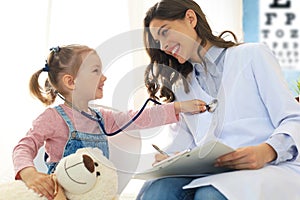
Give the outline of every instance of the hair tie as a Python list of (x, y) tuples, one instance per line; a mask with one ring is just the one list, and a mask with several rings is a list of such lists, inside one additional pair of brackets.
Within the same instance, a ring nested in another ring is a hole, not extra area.
[(42, 68), (43, 73), (44, 72), (49, 72), (49, 66), (47, 62), (47, 60), (44, 68)]
[(60, 51), (60, 47), (58, 45), (57, 47), (53, 47), (48, 50), (55, 52), (56, 53)]

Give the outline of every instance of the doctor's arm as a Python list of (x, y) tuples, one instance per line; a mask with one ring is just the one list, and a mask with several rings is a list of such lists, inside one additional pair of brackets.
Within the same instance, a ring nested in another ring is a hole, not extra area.
[(298, 151), (295, 144), (293, 140), (289, 135), (283, 134), (276, 134), (270, 138), (267, 142), (256, 146), (252, 146), (239, 148), (234, 152), (223, 156), (218, 159), (215, 166), (224, 166), (235, 169), (257, 169), (262, 168), (265, 164), (269, 163), (274, 164), (278, 164), (282, 162), (294, 160), (298, 155)]
[(219, 167), (220, 166), (224, 166), (229, 168), (238, 169), (258, 169), (264, 167), (264, 165), (268, 163), (273, 164), (278, 164), (282, 162), (295, 160), (298, 155), (298, 151), (295, 144), (293, 140), (289, 135), (283, 134), (277, 134), (268, 139), (267, 142), (256, 146), (253, 146), (238, 148), (235, 152), (227, 154), (219, 158), (218, 159), (215, 166)]
[(225, 166), (236, 169), (255, 169), (262, 168), (266, 163), (274, 164), (278, 164), (282, 162), (291, 161), (295, 160), (298, 155), (298, 151), (296, 143), (299, 138), (296, 133), (298, 132), (300, 119), (299, 109), (298, 105), (291, 95), (291, 93), (284, 83), (284, 78), (281, 74), (280, 66), (272, 53), (267, 47), (261, 45), (261, 48), (257, 49), (256, 53), (258, 53), (253, 60), (253, 69), (260, 94), (269, 113), (270, 119), (276, 128), (271, 136), (264, 143), (254, 146), (239, 148), (234, 152), (221, 157), (216, 161), (216, 166)]

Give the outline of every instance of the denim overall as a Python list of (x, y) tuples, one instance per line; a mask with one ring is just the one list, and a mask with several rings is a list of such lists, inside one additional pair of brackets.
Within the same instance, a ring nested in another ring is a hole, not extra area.
[[(60, 106), (56, 106), (55, 108), (62, 117), (68, 126), (69, 128), (69, 138), (67, 142), (66, 143), (63, 154), (63, 157), (65, 157), (76, 152), (79, 148), (91, 147), (94, 148), (96, 147), (102, 150), (104, 156), (108, 158), (109, 158), (109, 154), (108, 143), (106, 135), (102, 133), (102, 130), (99, 125), (99, 129), (101, 130), (101, 134), (95, 134), (80, 132), (76, 130), (75, 129), (70, 119), (64, 111), (62, 107)], [(56, 167), (58, 163), (56, 162), (46, 162), (48, 156), (45, 152), (45, 156), (44, 158), (46, 164), (48, 168), (48, 174), (50, 174), (54, 172)], [(102, 122), (103, 124), (103, 118), (101, 113), (96, 110), (94, 110), (97, 114)]]

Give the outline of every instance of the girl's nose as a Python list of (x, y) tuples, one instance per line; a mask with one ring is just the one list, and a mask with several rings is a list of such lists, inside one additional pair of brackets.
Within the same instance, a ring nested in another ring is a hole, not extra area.
[(103, 82), (107, 80), (107, 77), (103, 74), (102, 73), (101, 79)]

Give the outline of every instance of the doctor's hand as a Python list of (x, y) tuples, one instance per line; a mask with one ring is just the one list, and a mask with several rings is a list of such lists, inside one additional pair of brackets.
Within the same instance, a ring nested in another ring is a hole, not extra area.
[[(152, 163), (152, 166), (159, 162), (160, 162), (170, 157), (169, 155), (158, 153), (159, 154), (155, 154), (155, 161), (156, 162)], [(174, 155), (179, 153), (180, 152), (175, 152), (175, 154)]]
[(235, 151), (222, 156), (218, 158), (215, 164), (216, 167), (225, 167), (233, 169), (258, 169), (263, 168), (265, 164), (275, 160), (277, 155), (275, 151), (269, 144), (265, 143), (259, 145), (239, 148)]
[(206, 111), (206, 103), (204, 101), (196, 99), (192, 100), (179, 102), (174, 102), (175, 112), (177, 114), (181, 113), (179, 112), (185, 113), (189, 113), (194, 114), (201, 113)]
[(152, 162), (152, 166), (159, 162), (168, 158), (170, 156), (163, 154), (158, 153), (160, 154), (155, 154), (155, 160), (153, 164)]

